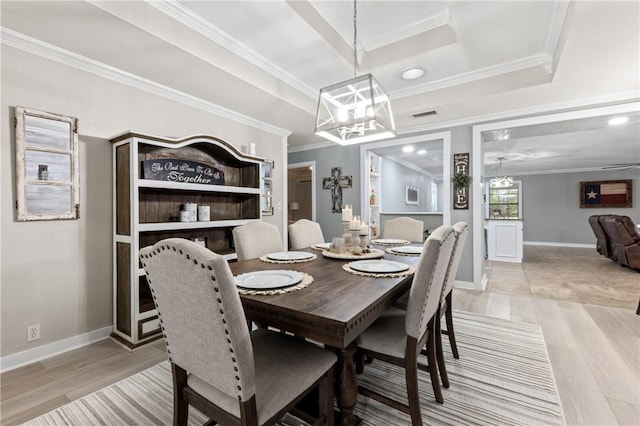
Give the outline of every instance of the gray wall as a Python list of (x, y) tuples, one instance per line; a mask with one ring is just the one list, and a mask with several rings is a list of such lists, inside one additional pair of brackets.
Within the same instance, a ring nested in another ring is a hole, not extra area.
[[(381, 206), (382, 212), (431, 212), (431, 183), (437, 183), (434, 179), (409, 168), (388, 158), (383, 157), (381, 161), (381, 176), (385, 176), (381, 181)], [(419, 188), (418, 205), (408, 205), (405, 201), (405, 191), (406, 185), (411, 185)], [(440, 207), (437, 211), (441, 211), (442, 202), (440, 197)]]
[[(273, 188), (274, 206), (282, 203), (286, 168), (282, 167), (286, 148), (282, 137), (122, 84), (2, 45), (1, 94), (2, 127), (0, 164), (2, 203), (0, 213), (0, 230), (1, 341), (2, 357), (111, 326), (113, 322), (112, 250), (113, 245), (112, 212), (112, 144), (106, 139), (128, 130), (159, 135), (181, 137), (193, 134), (209, 134), (222, 138), (238, 148), (255, 141), (257, 155), (274, 159), (276, 163)], [(79, 118), (80, 216), (78, 220), (19, 222), (15, 221), (15, 163), (14, 134), (12, 117), (14, 105), (73, 116)], [(40, 323), (41, 339), (26, 343), (26, 326)], [(264, 218), (282, 228), (283, 211), (276, 209), (275, 215)]]
[(343, 188), (343, 204), (353, 204), (353, 215), (361, 215), (360, 198), (361, 187), (360, 176), (360, 154), (358, 146), (349, 146), (345, 147), (338, 145), (329, 147), (287, 154), (289, 163), (296, 163), (308, 161), (316, 161), (316, 221), (320, 224), (326, 241), (331, 241), (331, 237), (337, 237), (343, 235), (343, 229), (341, 219), (341, 213), (332, 213), (331, 191), (322, 189), (322, 182), (323, 178), (331, 176), (331, 168), (336, 167), (342, 167), (342, 176), (352, 176), (352, 188)]
[[(524, 229), (524, 241), (569, 244), (595, 244), (596, 240), (592, 230), (588, 223), (589, 216), (596, 214), (616, 214), (629, 216), (636, 224), (640, 223), (640, 169), (628, 169), (573, 173), (520, 176), (514, 179), (522, 181), (522, 193)], [(616, 180), (621, 179), (633, 179), (633, 208), (580, 208), (580, 182), (585, 181)]]

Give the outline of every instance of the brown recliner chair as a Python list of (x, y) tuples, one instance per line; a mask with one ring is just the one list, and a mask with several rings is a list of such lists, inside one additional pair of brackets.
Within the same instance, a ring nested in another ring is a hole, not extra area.
[(602, 215), (600, 221), (608, 238), (610, 258), (617, 263), (640, 271), (640, 236), (633, 221), (628, 216), (608, 215)]
[(598, 253), (610, 259), (610, 253), (608, 240), (603, 226), (599, 221), (600, 215), (591, 215), (588, 220), (591, 227), (597, 239), (596, 248)]

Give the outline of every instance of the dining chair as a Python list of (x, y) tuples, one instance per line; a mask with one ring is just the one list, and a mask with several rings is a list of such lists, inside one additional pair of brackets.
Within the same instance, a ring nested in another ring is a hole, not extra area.
[(358, 386), (359, 393), (411, 415), (413, 426), (422, 425), (417, 372), (418, 368), (426, 368), (418, 363), (418, 356), (422, 347), (426, 346), (429, 372), (436, 401), (443, 404), (443, 398), (439, 382), (435, 349), (435, 325), (439, 309), (441, 295), (455, 240), (452, 226), (439, 226), (425, 242), (423, 252), (417, 265), (410, 290), (407, 311), (390, 307), (370, 326), (360, 336), (357, 341), (357, 354), (393, 364), (404, 368), (406, 382), (408, 405), (399, 402), (363, 386)]
[(314, 222), (307, 219), (301, 219), (292, 224), (288, 225), (289, 241), (292, 250), (300, 249), (314, 246), (316, 244), (320, 244), (325, 242), (321, 227), (317, 222)]
[[(449, 384), (444, 357), (444, 353), (442, 345), (442, 334), (441, 319), (444, 315), (447, 327), (444, 333), (448, 336), (454, 358), (459, 360), (459, 354), (455, 338), (452, 313), (452, 293), (462, 253), (468, 232), (468, 223), (460, 221), (453, 226), (455, 237), (455, 241), (454, 246), (448, 267), (443, 288), (440, 305), (440, 310), (436, 324), (436, 353), (441, 379), (444, 387), (448, 388)], [(405, 294), (395, 301), (394, 306), (401, 309), (407, 310), (408, 294)], [(421, 353), (426, 354), (426, 350), (424, 348)]]
[(233, 228), (232, 232), (238, 261), (256, 258), (268, 253), (283, 251), (282, 239), (277, 226), (263, 221), (255, 221)]
[(418, 242), (422, 243), (424, 240), (424, 222), (407, 217), (400, 217), (384, 221), (383, 238), (388, 239), (401, 239), (413, 242)]
[(287, 335), (262, 329), (249, 332), (240, 298), (229, 266), (225, 258), (189, 240), (173, 238), (164, 240), (140, 250), (140, 258), (147, 277), (156, 308), (172, 369), (174, 398), (173, 405), (173, 425), (187, 425), (189, 405), (210, 417), (214, 424), (273, 425), (308, 393), (317, 387), (319, 396), (318, 424), (333, 425), (333, 369), (337, 358), (335, 354), (321, 347)]

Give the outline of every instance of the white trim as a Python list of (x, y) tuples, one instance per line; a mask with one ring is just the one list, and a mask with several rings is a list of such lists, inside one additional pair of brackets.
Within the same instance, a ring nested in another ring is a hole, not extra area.
[(113, 330), (113, 326), (108, 326), (68, 338), (9, 355), (5, 356), (0, 359), (0, 371), (2, 373), (57, 355), (109, 338)]
[[(367, 39), (361, 39), (362, 49), (366, 52), (371, 52), (378, 48), (392, 44), (425, 32), (431, 31), (437, 28), (445, 26), (450, 26), (450, 15), (448, 10), (437, 15), (406, 25), (397, 27), (392, 30), (385, 33), (377, 34)], [(338, 22), (336, 20), (328, 22)], [(350, 41), (344, 40), (348, 43)]]
[(403, 98), (461, 85), (495, 77), (535, 67), (543, 67), (546, 71), (552, 62), (552, 57), (543, 53), (483, 68), (432, 81), (419, 85), (404, 88), (389, 92), (390, 98)]
[(525, 241), (523, 243), (524, 245), (539, 246), (563, 247), (584, 248), (595, 249), (597, 244), (570, 243), (550, 242)]
[(117, 82), (177, 102), (184, 104), (251, 127), (283, 137), (289, 136), (292, 132), (258, 120), (188, 94), (89, 58), (36, 39), (0, 26), (0, 43), (49, 60)]
[(233, 54), (247, 61), (277, 79), (292, 87), (313, 99), (317, 99), (318, 91), (300, 80), (286, 70), (272, 62), (243, 43), (232, 37), (230, 35), (190, 9), (176, 1), (150, 1), (146, 3), (151, 5), (171, 18), (181, 23), (231, 52)]
[(485, 286), (481, 287), (476, 286), (473, 282), (456, 280), (454, 284), (454, 288), (459, 289), (469, 290), (480, 291), (484, 291)]
[[(312, 167), (311, 180), (311, 196), (312, 206), (311, 204), (312, 212), (312, 221), (316, 222), (316, 161), (305, 161), (307, 162), (292, 163), (288, 164), (288, 169), (308, 167)], [(289, 201), (287, 196), (287, 208)], [(288, 174), (286, 181), (288, 183)], [(288, 218), (288, 209), (286, 217)], [(288, 191), (288, 184), (287, 188)]]
[(319, 149), (336, 146), (335, 142), (324, 141), (320, 142), (301, 146), (293, 146), (295, 147), (288, 146), (286, 150), (290, 153)]
[(570, 3), (569, 0), (555, 0), (552, 5), (552, 10), (549, 28), (545, 44), (544, 52), (548, 55), (553, 58), (557, 48)]

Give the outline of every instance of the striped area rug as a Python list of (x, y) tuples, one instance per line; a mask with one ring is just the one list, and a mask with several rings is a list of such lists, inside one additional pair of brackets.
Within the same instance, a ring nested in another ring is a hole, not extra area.
[[(549, 425), (566, 424), (541, 331), (537, 325), (519, 323), (463, 312), (454, 312), (455, 331), (460, 355), (459, 361), (452, 357), (446, 336), (444, 344), (446, 364), (450, 381), (450, 389), (443, 389), (444, 405), (435, 403), (428, 373), (420, 372), (419, 384), (424, 425)], [(172, 381), (168, 361), (162, 363), (25, 423), (27, 425), (124, 425), (168, 425), (172, 423)], [(365, 372), (357, 378), (360, 382), (402, 401), (406, 401), (403, 369), (376, 361), (365, 367)], [(410, 425), (410, 417), (375, 401), (359, 395), (356, 412), (367, 426)], [(202, 425), (208, 419), (194, 409), (190, 409), (189, 425)], [(298, 420), (289, 416), (281, 421), (281, 425), (300, 425)]]

